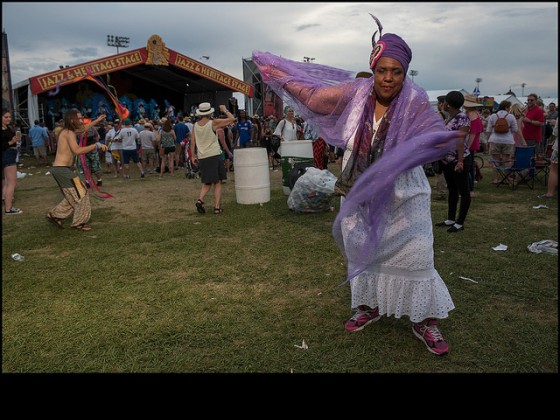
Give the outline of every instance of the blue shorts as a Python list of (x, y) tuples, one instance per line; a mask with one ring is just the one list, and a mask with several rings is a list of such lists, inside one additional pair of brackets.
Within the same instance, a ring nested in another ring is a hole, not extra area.
[(9, 148), (2, 152), (2, 162), (3, 168), (16, 165), (17, 153), (17, 149), (13, 148)]
[(130, 159), (131, 157), (134, 163), (139, 163), (140, 161), (138, 150), (134, 149), (135, 150), (130, 150), (122, 149), (123, 164), (129, 164)]

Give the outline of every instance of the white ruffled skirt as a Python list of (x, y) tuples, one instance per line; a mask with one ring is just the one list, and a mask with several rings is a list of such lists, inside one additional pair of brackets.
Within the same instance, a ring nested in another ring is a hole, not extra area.
[[(397, 318), (408, 316), (413, 323), (429, 318), (447, 319), (448, 312), (454, 309), (454, 305), (446, 285), (434, 267), (432, 220), (430, 207), (431, 187), (424, 173), (423, 168), (419, 166), (401, 174), (395, 182), (394, 193), (388, 224), (379, 245), (375, 266), (350, 280), (352, 309), (362, 304), (374, 308), (378, 305), (380, 314), (389, 316), (393, 315)], [(342, 224), (342, 229), (347, 257), (352, 251), (352, 243), (356, 244), (356, 238), (362, 236), (364, 221), (357, 212), (345, 218)]]

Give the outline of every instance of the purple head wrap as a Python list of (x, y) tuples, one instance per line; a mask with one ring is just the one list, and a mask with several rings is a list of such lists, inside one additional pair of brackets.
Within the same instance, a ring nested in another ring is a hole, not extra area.
[(384, 57), (392, 58), (400, 62), (406, 75), (409, 65), (412, 59), (412, 51), (405, 41), (398, 35), (389, 33), (381, 36), (382, 30), (383, 29), (378, 19), (374, 16), (370, 14), (373, 17), (377, 24), (379, 29), (380, 38), (377, 42), (375, 41), (376, 31), (372, 37), (372, 43), (373, 49), (370, 58), (370, 69), (373, 70), (379, 58)]

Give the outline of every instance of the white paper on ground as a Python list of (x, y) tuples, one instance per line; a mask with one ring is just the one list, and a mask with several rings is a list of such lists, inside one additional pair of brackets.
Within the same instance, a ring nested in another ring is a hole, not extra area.
[(493, 250), (498, 251), (504, 251), (508, 249), (508, 247), (506, 245), (500, 244), (499, 245), (492, 248)]
[(470, 281), (474, 283), (478, 283), (478, 282), (469, 278), (463, 277), (464, 276), (459, 276), (460, 279), (462, 279)]
[(301, 346), (299, 345), (293, 345), (298, 348), (307, 350), (308, 348), (308, 346), (304, 339)]

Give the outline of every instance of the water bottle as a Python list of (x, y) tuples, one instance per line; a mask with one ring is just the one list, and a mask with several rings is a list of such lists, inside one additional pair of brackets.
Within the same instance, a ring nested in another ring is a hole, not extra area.
[(19, 148), (21, 145), (22, 134), (20, 130), (17, 130), (16, 133), (17, 142), (16, 143), (17, 147)]
[(21, 262), (25, 260), (25, 257), (18, 253), (15, 253), (11, 255), (12, 259), (16, 261), (20, 261)]

